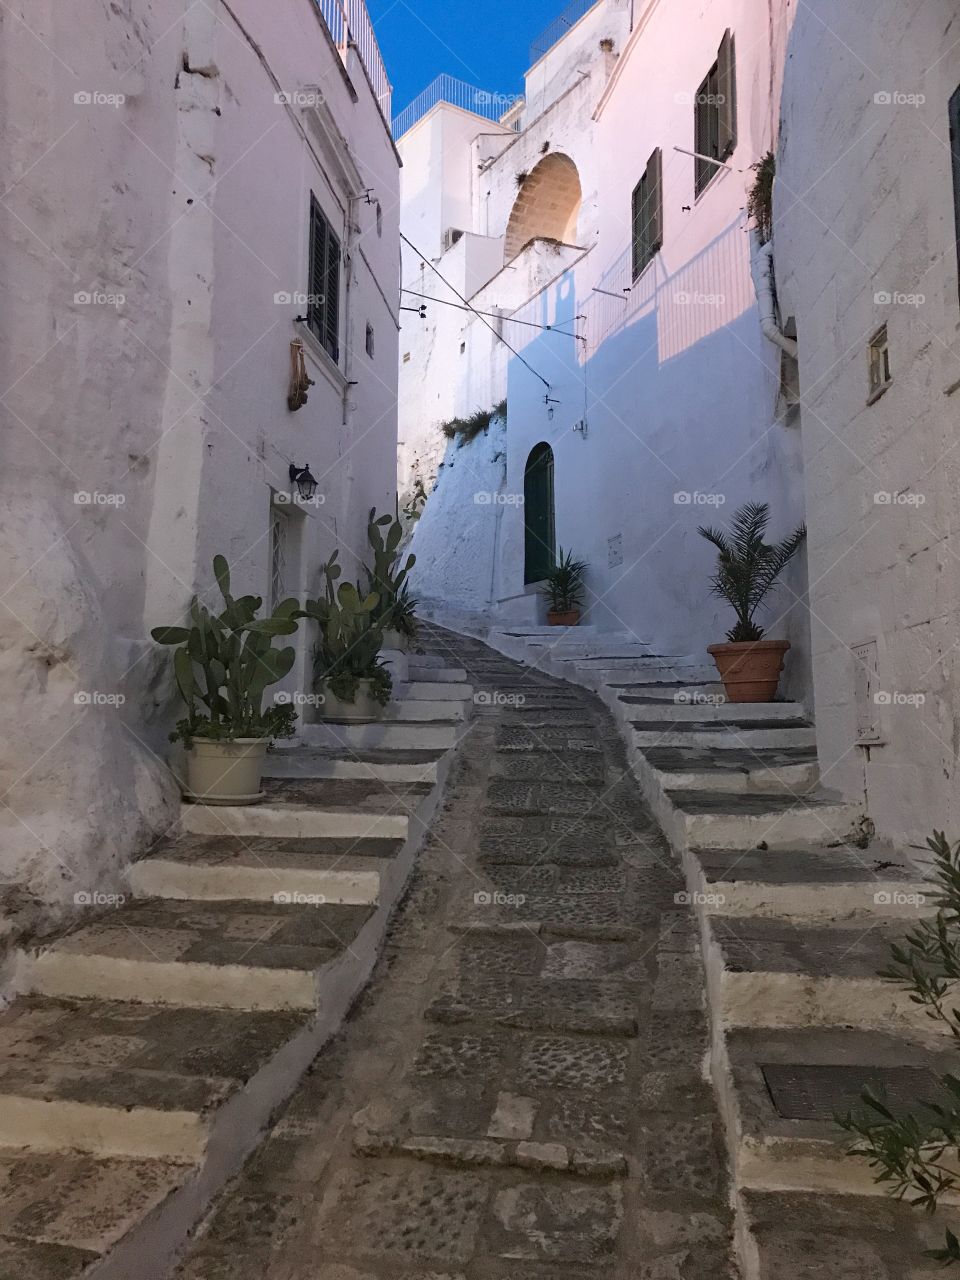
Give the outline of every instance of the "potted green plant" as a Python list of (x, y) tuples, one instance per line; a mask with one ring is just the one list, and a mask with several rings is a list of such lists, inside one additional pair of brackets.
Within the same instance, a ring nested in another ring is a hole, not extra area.
[(315, 691), (322, 694), (320, 718), (334, 722), (367, 723), (381, 718), (392, 691), (392, 678), (380, 657), (384, 634), (375, 620), (380, 597), (374, 591), (362, 596), (360, 587), (351, 583), (338, 583), (342, 571), (335, 551), (322, 570), (325, 580), (325, 597), (308, 601), (301, 615), (318, 621), (320, 636), (314, 652)]
[(730, 702), (767, 702), (775, 699), (789, 641), (764, 639), (764, 629), (755, 622), (755, 615), (788, 563), (800, 548), (807, 536), (803, 525), (777, 544), (768, 544), (765, 539), (769, 516), (768, 503), (749, 503), (740, 508), (733, 517), (729, 533), (710, 527), (700, 527), (699, 533), (719, 549), (717, 568), (712, 583), (712, 594), (728, 602), (736, 613), (737, 623), (727, 634), (727, 643), (708, 646), (708, 651), (714, 659)]
[(544, 592), (549, 602), (547, 618), (549, 625), (571, 627), (579, 624), (585, 586), (584, 580), (587, 565), (585, 561), (574, 559), (571, 552), (564, 553), (561, 546), (556, 564), (546, 575)]
[(188, 714), (178, 722), (170, 740), (182, 742), (187, 752), (187, 798), (207, 804), (252, 804), (262, 799), (260, 785), (266, 749), (273, 738), (292, 736), (296, 713), (291, 705), (275, 705), (264, 710), (262, 704), (265, 688), (283, 679), (294, 666), (294, 648), (274, 649), (273, 637), (293, 634), (297, 629), (298, 600), (285, 600), (269, 618), (257, 618), (263, 599), (254, 596), (232, 597), (229, 566), (220, 554), (213, 561), (214, 574), (224, 602), (224, 609), (215, 615), (194, 596), (190, 606), (190, 626), (160, 626), (150, 632), (157, 644), (175, 646), (173, 665), (176, 682)]
[(404, 530), (398, 514), (377, 516), (376, 509), (371, 508), (368, 521), (368, 541), (373, 552), (373, 568), (366, 568), (368, 592), (376, 593), (378, 601), (374, 614), (374, 623), (384, 632), (383, 645), (385, 649), (406, 652), (417, 633), (415, 598), (410, 594), (408, 576), (417, 561), (413, 553), (408, 556), (402, 568), (399, 567), (399, 547)]

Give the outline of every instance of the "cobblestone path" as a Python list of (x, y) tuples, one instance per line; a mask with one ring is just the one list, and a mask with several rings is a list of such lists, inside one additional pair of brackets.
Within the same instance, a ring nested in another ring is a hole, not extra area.
[(465, 669), (487, 704), (478, 706), (412, 884), (369, 989), (341, 1034), (318, 1059), (265, 1142), (215, 1208), (177, 1274), (180, 1280), (622, 1280), (731, 1280), (730, 1235), (720, 1123), (702, 1065), (706, 1047), (700, 958), (692, 914), (675, 904), (681, 878), (630, 777), (611, 716), (592, 694), (529, 671), (476, 642), (432, 630), (426, 639)]

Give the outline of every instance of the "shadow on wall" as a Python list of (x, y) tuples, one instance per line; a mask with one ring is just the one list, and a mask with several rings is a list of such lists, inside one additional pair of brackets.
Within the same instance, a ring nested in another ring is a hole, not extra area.
[[(704, 654), (707, 644), (722, 640), (733, 621), (709, 592), (713, 555), (696, 531), (701, 524), (723, 524), (744, 501), (769, 501), (772, 513), (771, 532), (778, 537), (804, 520), (800, 432), (783, 427), (775, 418), (779, 383), (776, 351), (762, 338), (748, 268), (746, 239), (739, 220), (672, 276), (658, 258), (626, 300), (592, 293), (577, 307), (570, 272), (551, 293), (520, 313), (521, 317), (568, 328), (579, 311), (586, 314), (587, 356), (575, 340), (526, 329), (522, 355), (553, 384), (554, 419), (547, 418), (542, 385), (515, 359), (509, 369), (510, 430), (508, 488), (519, 489), (530, 450), (543, 439), (555, 452), (556, 541), (589, 561), (590, 621), (605, 629), (628, 630), (666, 652)], [(805, 565), (798, 557), (763, 620), (773, 638), (788, 638), (792, 645), (786, 687), (804, 700), (810, 692)], [(522, 589), (523, 516), (507, 510), (501, 532), (504, 595)], [(615, 269), (601, 286), (617, 293)], [(587, 432), (576, 429), (585, 416)]]

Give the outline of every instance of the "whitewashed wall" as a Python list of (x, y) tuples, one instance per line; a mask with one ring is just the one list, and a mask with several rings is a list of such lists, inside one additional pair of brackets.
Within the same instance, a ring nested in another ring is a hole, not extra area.
[[(697, 653), (723, 636), (734, 620), (708, 593), (714, 553), (696, 532), (698, 524), (723, 522), (745, 500), (770, 502), (773, 535), (782, 536), (804, 520), (800, 433), (778, 421), (779, 353), (760, 335), (743, 212), (751, 165), (776, 143), (777, 94), (791, 9), (783, 2), (760, 7), (747, 0), (684, 0), (670, 5), (656, 0), (635, 7), (635, 30), (627, 43), (616, 40), (612, 59), (593, 37), (579, 48), (558, 48), (555, 57), (572, 75), (556, 82), (537, 119), (528, 107), (523, 134), (504, 148), (478, 184), (479, 230), (503, 235), (517, 194), (517, 174), (531, 171), (544, 155), (562, 152), (576, 163), (583, 191), (575, 251), (563, 250), (552, 273), (543, 272), (544, 249), (528, 249), (479, 293), (486, 309), (501, 303), (518, 320), (578, 332), (587, 342), (508, 323), (503, 332), (535, 372), (508, 353), (476, 319), (459, 338), (479, 354), (457, 385), (473, 390), (473, 369), (506, 367), (508, 379), (507, 490), (522, 493), (524, 464), (533, 446), (544, 440), (555, 450), (557, 541), (589, 561), (590, 620), (607, 629), (627, 629), (666, 652)], [(738, 146), (731, 165), (695, 200), (693, 160), (673, 148), (694, 148), (693, 96), (714, 60), (726, 27), (736, 34), (738, 64)], [(661, 253), (630, 292), (631, 194), (656, 146), (663, 150), (665, 242)], [(784, 691), (802, 699), (809, 696), (808, 638), (803, 596), (806, 569), (800, 558), (763, 621), (792, 644)], [(502, 617), (534, 617), (535, 607), (523, 585), (523, 512), (508, 506), (501, 515), (496, 589), (489, 608)], [(450, 359), (438, 341), (430, 356), (435, 363)], [(538, 373), (550, 383), (553, 418)], [(577, 28), (560, 44), (575, 45)], [(573, 429), (586, 417), (587, 435)]]
[[(947, 103), (960, 83), (960, 16), (950, 0), (856, 1), (841, 6), (817, 0), (800, 8), (791, 36), (783, 102), (783, 131), (776, 199), (775, 257), (782, 306), (796, 318), (800, 342), (802, 430), (810, 527), (809, 552), (818, 742), (827, 782), (852, 798), (866, 797), (869, 814), (882, 834), (920, 844), (934, 826), (960, 834), (957, 758), (960, 731), (957, 509), (960, 469), (956, 440), (960, 378), (960, 313)], [(878, 646), (877, 692), (890, 700), (868, 706), (879, 718), (884, 744), (866, 750), (857, 744), (856, 661), (850, 647), (873, 638)], [(893, 384), (875, 404), (867, 405), (867, 344), (875, 329), (888, 324)]]
[[(271, 492), (289, 490), (288, 463), (311, 464), (327, 502), (304, 516), (299, 561), (303, 584), (334, 545), (361, 549), (366, 508), (391, 501), (394, 493), (398, 161), (360, 67), (346, 75), (311, 0), (278, 0), (269, 13), (251, 1), (189, 7), (176, 0), (79, 0), (67, 10), (53, 0), (16, 0), (0, 14), (6, 200), (1, 211), (3, 308), (0, 312), (0, 385), (6, 451), (1, 479), (0, 690), (9, 721), (19, 727), (0, 748), (0, 877), (25, 923), (72, 906), (75, 893), (105, 887), (135, 850), (174, 815), (177, 790), (163, 763), (174, 708), (166, 665), (146, 639), (150, 625), (178, 619), (194, 589), (209, 590), (211, 555), (226, 551), (244, 588), (268, 595), (268, 526)], [(310, 403), (295, 416), (286, 409), (290, 344), (300, 306), (275, 304), (275, 293), (306, 290), (308, 194), (312, 186), (346, 241), (351, 221), (351, 294), (339, 374), (312, 354)], [(277, 104), (275, 94), (319, 85), (345, 141), (333, 145), (349, 170), (348, 151), (383, 210), (383, 237), (376, 235), (375, 205), (347, 204), (342, 165), (307, 139), (303, 109)], [(367, 320), (375, 325), (375, 358), (364, 353)]]

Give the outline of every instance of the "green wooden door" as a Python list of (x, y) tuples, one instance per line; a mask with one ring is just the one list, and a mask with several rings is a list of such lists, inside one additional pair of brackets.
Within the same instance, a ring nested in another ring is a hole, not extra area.
[(542, 581), (555, 566), (554, 475), (554, 456), (549, 444), (541, 443), (532, 450), (527, 461), (524, 478), (525, 552), (525, 569), (524, 580), (526, 584)]

